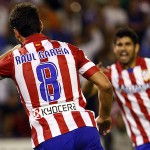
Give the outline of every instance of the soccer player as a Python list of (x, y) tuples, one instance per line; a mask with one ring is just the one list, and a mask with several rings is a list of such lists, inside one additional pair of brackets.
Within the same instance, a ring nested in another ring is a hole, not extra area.
[[(128, 134), (133, 143), (135, 150), (150, 150), (150, 58), (142, 58), (138, 56), (139, 46), (137, 34), (132, 29), (125, 27), (127, 28), (121, 28), (116, 32), (114, 40), (114, 53), (118, 61), (110, 66), (106, 68), (100, 66), (101, 71), (105, 72), (105, 73), (111, 82), (113, 86), (115, 97), (120, 107), (123, 119), (125, 123)], [(91, 90), (91, 86), (88, 82), (84, 91), (86, 92)], [(88, 94), (92, 94), (96, 93), (96, 88), (97, 87), (93, 86), (93, 90)]]
[(99, 97), (100, 103), (99, 116), (97, 119), (97, 123), (100, 133), (105, 135), (110, 131), (111, 125), (111, 117), (110, 117), (112, 98), (112, 87), (108, 79), (91, 61), (87, 59), (82, 50), (70, 44), (64, 42), (56, 41), (50, 39), (41, 33), (43, 27), (36, 7), (29, 3), (22, 3), (15, 6), (12, 10), (9, 17), (9, 23), (13, 30), (17, 39), (22, 43), (22, 47), (13, 51), (0, 60), (0, 76), (12, 78), (16, 84), (20, 95), (21, 101), (29, 117), (32, 136), (32, 145), (35, 150), (89, 150), (103, 150), (101, 145), (98, 131), (96, 127), (96, 124), (93, 112), (85, 109), (86, 102), (81, 90), (79, 80), (79, 73), (97, 85), (100, 93)]

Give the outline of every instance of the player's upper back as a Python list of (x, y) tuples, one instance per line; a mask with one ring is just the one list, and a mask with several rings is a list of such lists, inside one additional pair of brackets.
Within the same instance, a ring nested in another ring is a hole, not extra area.
[(14, 57), (14, 80), (15, 80), (22, 97), (22, 101), (32, 106), (30, 107), (38, 107), (46, 104), (53, 103), (61, 103), (61, 102), (77, 100), (82, 98), (82, 94), (80, 88), (78, 72), (87, 77), (93, 74), (93, 70), (89, 71), (94, 65), (84, 56), (83, 52), (76, 47), (72, 45), (62, 42), (49, 40), (48, 38), (41, 34), (36, 34), (26, 39), (24, 44), (20, 51), (16, 49), (13, 53)]

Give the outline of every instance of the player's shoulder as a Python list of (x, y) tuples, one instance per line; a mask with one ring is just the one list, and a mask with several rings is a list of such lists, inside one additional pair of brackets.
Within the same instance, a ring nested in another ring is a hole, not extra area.
[(15, 49), (12, 51), (12, 55), (15, 56), (20, 55), (22, 52), (23, 54), (23, 52), (25, 48), (23, 47)]
[(57, 44), (58, 46), (61, 45), (59, 46), (63, 45), (67, 45), (69, 43), (57, 40), (50, 40), (52, 39), (48, 40), (51, 44)]

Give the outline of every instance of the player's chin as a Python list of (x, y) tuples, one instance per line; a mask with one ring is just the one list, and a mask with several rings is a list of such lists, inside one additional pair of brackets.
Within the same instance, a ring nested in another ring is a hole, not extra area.
[(123, 65), (127, 65), (129, 63), (129, 59), (127, 58), (121, 58), (119, 59), (120, 63), (122, 63)]

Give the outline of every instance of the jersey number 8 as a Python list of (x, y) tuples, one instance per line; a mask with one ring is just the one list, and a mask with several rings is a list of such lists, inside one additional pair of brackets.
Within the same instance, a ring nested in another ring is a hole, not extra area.
[[(49, 102), (58, 100), (60, 98), (60, 94), (61, 90), (60, 89), (60, 85), (58, 81), (57, 80), (58, 72), (56, 67), (54, 63), (48, 62), (50, 63), (41, 63), (38, 67), (37, 65), (36, 71), (38, 79), (41, 83), (40, 85), (40, 89), (41, 97), (42, 97), (44, 101), (49, 101)], [(50, 88), (49, 90), (50, 86), (52, 88), (52, 92), (50, 94)], [(47, 70), (49, 75), (46, 74)]]

